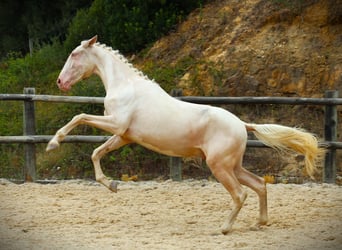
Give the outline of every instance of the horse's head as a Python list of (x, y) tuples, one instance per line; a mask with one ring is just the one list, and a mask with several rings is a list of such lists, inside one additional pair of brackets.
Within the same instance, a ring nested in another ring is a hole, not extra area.
[(75, 48), (69, 56), (57, 80), (57, 84), (60, 89), (64, 91), (70, 90), (71, 86), (77, 82), (81, 80), (90, 76), (94, 72), (95, 66), (94, 62), (91, 58), (89, 49), (90, 50), (92, 46), (97, 40), (97, 36), (95, 36), (87, 41), (83, 41), (77, 48)]

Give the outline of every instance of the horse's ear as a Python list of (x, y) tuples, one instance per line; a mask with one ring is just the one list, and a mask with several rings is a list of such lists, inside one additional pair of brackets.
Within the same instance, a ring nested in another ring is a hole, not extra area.
[(96, 34), (95, 36), (90, 39), (89, 42), (89, 46), (90, 46), (96, 43), (97, 42), (97, 38), (98, 38)]
[(91, 46), (97, 42), (97, 35), (96, 35), (87, 41), (82, 42), (83, 47), (86, 48), (90, 46)]

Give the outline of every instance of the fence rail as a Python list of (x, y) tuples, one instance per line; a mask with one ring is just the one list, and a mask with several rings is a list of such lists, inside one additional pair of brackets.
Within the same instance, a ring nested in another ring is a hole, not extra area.
[[(27, 135), (25, 136), (0, 136), (0, 144), (24, 143), (48, 143), (53, 137), (53, 135)], [(62, 143), (102, 143), (108, 140), (111, 136), (107, 136), (73, 135), (68, 135), (63, 139)], [(342, 142), (330, 141), (324, 141), (319, 144), (319, 146), (329, 149), (342, 149)], [(258, 140), (247, 140), (247, 147), (254, 147), (267, 148), (268, 146)]]
[[(271, 97), (205, 97), (185, 96), (175, 97), (183, 101), (201, 104), (219, 105), (236, 104), (260, 104), (305, 105), (318, 105), (325, 106), (325, 124), (324, 128), (325, 140), (320, 146), (328, 149), (326, 156), (323, 177), (324, 182), (335, 183), (336, 179), (336, 149), (342, 149), (342, 142), (337, 142), (337, 106), (342, 104), (342, 98), (338, 98), (338, 91), (326, 91), (325, 98)], [(35, 95), (35, 89), (31, 88), (24, 88), (24, 94), (0, 94), (0, 100), (5, 101), (24, 101), (24, 121), (23, 136), (0, 136), (0, 143), (25, 143), (25, 181), (35, 181), (36, 177), (35, 168), (35, 143), (46, 143), (54, 136), (50, 135), (35, 135), (35, 119), (34, 102), (82, 103), (97, 104), (103, 104), (105, 98), (99, 97), (69, 96)], [(110, 136), (67, 136), (63, 142), (69, 143), (76, 142), (80, 142), (101, 143), (107, 140)], [(181, 179), (179, 160), (170, 160), (170, 172), (171, 178), (177, 180)], [(267, 147), (262, 142), (255, 140), (248, 140), (247, 147)]]
[[(304, 105), (342, 105), (342, 98), (333, 97), (321, 98), (311, 98), (289, 97), (213, 97), (191, 96), (180, 96), (175, 98), (188, 102), (200, 104), (218, 105), (235, 104), (271, 104)], [(104, 98), (102, 97), (69, 96), (38, 95), (32, 94), (0, 94), (0, 100), (33, 101), (47, 102), (72, 103), (104, 104)]]

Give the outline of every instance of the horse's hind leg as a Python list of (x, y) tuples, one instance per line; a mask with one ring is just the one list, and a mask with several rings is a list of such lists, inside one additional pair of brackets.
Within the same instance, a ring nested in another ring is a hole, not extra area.
[(268, 219), (267, 208), (267, 191), (264, 179), (257, 176), (240, 166), (239, 166), (234, 170), (236, 176), (241, 184), (247, 186), (256, 192), (259, 197), (260, 214), (259, 219), (258, 225), (263, 225), (267, 224)]
[(243, 189), (241, 185), (236, 177), (234, 173), (234, 165), (231, 165), (232, 162), (228, 156), (224, 162), (218, 162), (207, 160), (207, 163), (211, 170), (214, 175), (217, 179), (228, 191), (231, 195), (234, 203), (234, 206), (228, 218), (222, 227), (222, 234), (226, 234), (230, 232), (238, 214), (243, 205), (244, 202), (247, 197), (247, 193)]
[(106, 142), (94, 150), (92, 155), (92, 159), (94, 167), (96, 180), (100, 183), (107, 187), (109, 189), (114, 192), (117, 192), (117, 182), (113, 181), (110, 181), (103, 173), (100, 163), (101, 158), (107, 153), (114, 150), (119, 148), (131, 142), (129, 141), (128, 141), (119, 136), (115, 135), (111, 137), (106, 141)]

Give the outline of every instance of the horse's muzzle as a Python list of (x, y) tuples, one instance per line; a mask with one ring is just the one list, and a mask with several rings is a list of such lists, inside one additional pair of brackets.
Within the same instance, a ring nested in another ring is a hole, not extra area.
[(70, 90), (70, 85), (65, 82), (63, 83), (59, 77), (57, 80), (57, 85), (59, 89), (63, 91), (67, 91)]

